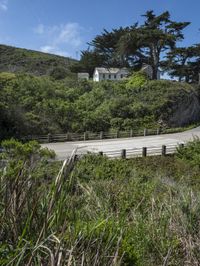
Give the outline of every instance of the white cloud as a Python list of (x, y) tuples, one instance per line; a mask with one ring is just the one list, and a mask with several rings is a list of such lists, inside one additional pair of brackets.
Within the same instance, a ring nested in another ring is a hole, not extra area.
[(67, 24), (55, 25), (50, 27), (48, 26), (44, 26), (43, 24), (39, 24), (34, 30), (34, 32), (42, 38), (44, 43), (40, 48), (41, 51), (48, 53), (52, 53), (61, 55), (66, 56), (74, 56), (75, 52), (75, 51), (79, 50), (81, 46), (83, 43), (83, 39), (82, 35), (84, 30), (78, 23), (65, 23)]
[(40, 50), (45, 53), (47, 53), (56, 54), (61, 56), (70, 57), (70, 54), (67, 52), (63, 50), (60, 50), (53, 46), (47, 45), (45, 46), (40, 47)]
[(0, 0), (0, 10), (5, 11), (7, 11), (8, 7), (8, 0)]
[(43, 24), (39, 24), (35, 29), (34, 27), (34, 32), (38, 34), (41, 34), (41, 36), (44, 32), (45, 28)]
[(82, 43), (80, 34), (81, 28), (78, 23), (68, 23), (65, 25), (61, 25), (59, 31), (58, 40), (57, 38), (57, 43), (67, 43), (73, 45), (77, 47), (81, 45)]
[(55, 48), (53, 46), (47, 45), (45, 46), (43, 46), (40, 48), (42, 52), (48, 53), (52, 53), (53, 52)]

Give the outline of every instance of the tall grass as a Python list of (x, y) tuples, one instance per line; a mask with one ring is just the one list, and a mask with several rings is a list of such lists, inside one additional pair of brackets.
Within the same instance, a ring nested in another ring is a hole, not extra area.
[(105, 157), (89, 155), (77, 161), (75, 154), (61, 164), (47, 160), (50, 154), (46, 151), (40, 149), (36, 143), (22, 145), (13, 141), (4, 144), (5, 149), (4, 157), (7, 161), (6, 168), (1, 170), (0, 194), (0, 265), (157, 265), (200, 265), (200, 259), (200, 215), (199, 170), (198, 165), (192, 167), (182, 159), (176, 157), (136, 159), (132, 160), (110, 160)]

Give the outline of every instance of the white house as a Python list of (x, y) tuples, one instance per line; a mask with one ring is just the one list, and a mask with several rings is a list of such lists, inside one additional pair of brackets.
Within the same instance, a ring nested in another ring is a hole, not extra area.
[[(115, 81), (121, 80), (129, 75), (129, 70), (126, 68), (110, 68), (96, 67), (94, 71), (93, 77), (93, 81), (100, 82), (98, 81), (107, 80), (117, 80)], [(153, 70), (151, 66), (146, 64), (144, 64), (141, 69), (143, 71), (147, 74), (150, 79), (152, 79), (153, 75)], [(158, 70), (157, 77), (158, 80), (160, 80), (160, 76), (161, 74), (160, 70)]]
[(96, 67), (94, 71), (93, 77), (93, 81), (100, 82), (98, 81), (106, 80), (110, 80), (115, 81), (121, 80), (126, 77), (129, 73), (128, 69), (126, 68), (110, 68)]
[[(147, 74), (150, 79), (152, 79), (153, 75), (153, 70), (151, 66), (146, 64), (143, 65), (141, 70)], [(160, 70), (158, 70), (157, 75), (157, 79), (160, 80), (160, 74), (161, 76)]]

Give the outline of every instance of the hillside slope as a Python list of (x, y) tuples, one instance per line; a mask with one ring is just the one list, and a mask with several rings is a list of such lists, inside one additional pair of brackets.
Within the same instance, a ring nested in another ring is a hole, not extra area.
[(56, 68), (65, 68), (70, 76), (69, 66), (77, 61), (70, 58), (49, 54), (31, 50), (13, 47), (5, 45), (0, 45), (0, 72), (27, 73), (39, 76), (44, 75), (48, 75)]
[(100, 131), (123, 130), (137, 130), (147, 128), (156, 128), (160, 126), (177, 127), (188, 125), (200, 121), (200, 113), (199, 90), (188, 84), (166, 81), (149, 81), (143, 86), (139, 88), (126, 88), (126, 81), (118, 82), (111, 82), (107, 81), (99, 83), (80, 81), (82, 82), (65, 80), (60, 81), (56, 81), (48, 77), (38, 77), (22, 74), (0, 73), (0, 138), (10, 137), (12, 136), (19, 137), (29, 135), (38, 135), (50, 133), (80, 132), (91, 131), (96, 132)]

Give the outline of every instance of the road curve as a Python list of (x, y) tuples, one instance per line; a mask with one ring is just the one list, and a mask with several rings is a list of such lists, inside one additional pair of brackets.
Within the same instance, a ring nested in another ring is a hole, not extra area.
[(192, 140), (196, 137), (200, 137), (200, 127), (179, 133), (168, 134), (140, 137), (127, 138), (121, 139), (122, 138), (117, 139), (97, 140), (86, 141), (68, 142), (51, 143), (45, 144), (40, 145), (42, 146), (55, 151), (58, 160), (63, 160), (67, 158), (71, 154), (74, 149), (77, 149), (77, 154), (84, 154), (88, 152), (92, 152), (97, 153), (101, 151), (104, 152), (120, 150), (125, 149), (140, 149), (143, 147), (153, 147), (158, 148), (164, 145), (178, 145), (182, 143), (186, 143)]

